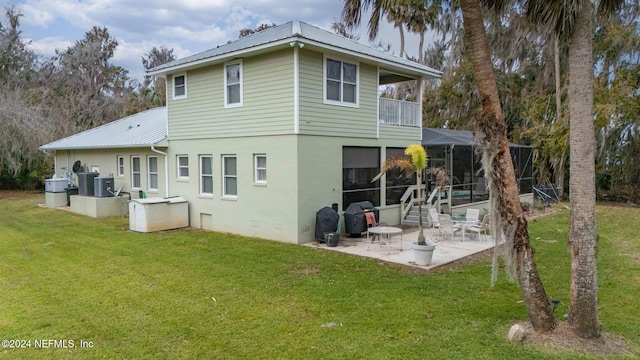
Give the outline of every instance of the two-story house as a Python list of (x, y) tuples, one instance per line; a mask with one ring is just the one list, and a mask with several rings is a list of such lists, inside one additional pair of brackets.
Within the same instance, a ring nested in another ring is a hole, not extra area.
[[(204, 52), (151, 69), (148, 74), (167, 78), (167, 108), (153, 109), (47, 145), (43, 149), (56, 151), (56, 172), (60, 174), (75, 161), (80, 160), (89, 167), (95, 165), (104, 174), (115, 173), (116, 185), (128, 191), (142, 189), (150, 196), (182, 196), (188, 200), (191, 227), (234, 233), (295, 243), (310, 242), (314, 236), (315, 213), (321, 208), (337, 202), (342, 210), (355, 201), (369, 200), (380, 209), (381, 219), (390, 224), (400, 224), (399, 198), (408, 184), (394, 177), (371, 183), (387, 156), (399, 155), (408, 144), (420, 142), (422, 137), (421, 98), (413, 103), (379, 97), (381, 85), (412, 82), (420, 95), (423, 80), (440, 77), (441, 73), (428, 67), (389, 54), (299, 21), (291, 21)], [(98, 147), (75, 146), (83, 136), (103, 139)], [(123, 133), (139, 131), (128, 144), (115, 140)], [(154, 127), (156, 137), (144, 137), (145, 127)], [(114, 138), (105, 140), (100, 128)]]

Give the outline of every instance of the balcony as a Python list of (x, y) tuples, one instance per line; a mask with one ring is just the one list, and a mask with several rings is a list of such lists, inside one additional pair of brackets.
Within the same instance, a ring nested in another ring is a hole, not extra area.
[(379, 124), (390, 125), (412, 127), (421, 127), (421, 112), (420, 105), (417, 103), (385, 98), (379, 98)]

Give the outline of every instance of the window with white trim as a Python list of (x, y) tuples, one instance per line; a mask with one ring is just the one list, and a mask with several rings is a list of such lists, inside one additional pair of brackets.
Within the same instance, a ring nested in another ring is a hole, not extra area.
[(240, 60), (224, 64), (224, 83), (225, 107), (238, 107), (243, 105), (243, 74), (242, 61)]
[(131, 158), (131, 162), (132, 184), (132, 188), (135, 189), (140, 189), (141, 185), (141, 170), (140, 157), (138, 156), (132, 156)]
[(237, 197), (237, 160), (235, 155), (223, 155), (222, 158), (223, 185), (223, 195), (226, 197)]
[(158, 166), (157, 157), (155, 156), (148, 156), (148, 168), (147, 166), (148, 174), (148, 189), (151, 190), (158, 190)]
[(124, 156), (117, 156), (117, 173), (119, 177), (123, 177), (124, 175), (125, 168), (124, 161)]
[(266, 154), (254, 154), (254, 183), (265, 184), (267, 183), (267, 158)]
[(351, 106), (358, 105), (358, 65), (333, 59), (325, 58), (325, 66), (324, 70), (325, 84), (325, 102), (335, 104), (347, 105)]
[(200, 195), (213, 195), (213, 178), (212, 155), (200, 155)]
[(173, 77), (173, 99), (177, 99), (186, 98), (187, 96), (187, 79), (185, 74), (181, 74), (183, 75), (177, 75)]
[(189, 177), (189, 159), (187, 155), (178, 155), (176, 160), (177, 164), (177, 175), (178, 179), (188, 179)]

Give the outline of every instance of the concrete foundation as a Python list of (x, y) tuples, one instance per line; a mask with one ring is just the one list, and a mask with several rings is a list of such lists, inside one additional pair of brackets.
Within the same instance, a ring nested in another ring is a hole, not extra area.
[(127, 199), (120, 197), (112, 197), (100, 198), (88, 196), (76, 195), (71, 195), (71, 211), (80, 214), (95, 218), (101, 218), (117, 216), (128, 216), (128, 210)]
[(67, 196), (66, 192), (45, 192), (45, 203), (48, 208), (62, 207), (67, 206)]

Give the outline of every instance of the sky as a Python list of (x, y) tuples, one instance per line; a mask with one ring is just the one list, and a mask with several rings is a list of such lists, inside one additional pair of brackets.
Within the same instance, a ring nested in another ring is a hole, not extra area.
[[(56, 50), (65, 50), (79, 40), (94, 26), (106, 27), (119, 44), (111, 63), (129, 70), (130, 77), (142, 81), (144, 74), (141, 58), (154, 47), (164, 46), (173, 50), (178, 59), (207, 50), (237, 39), (241, 28), (254, 28), (261, 24), (280, 24), (296, 19), (328, 30), (332, 22), (339, 22), (344, 0), (120, 0), (0, 0), (0, 8), (15, 5), (23, 15), (20, 24), (21, 36), (37, 54), (47, 58), (53, 56)], [(393, 45), (399, 43), (398, 31), (388, 24), (382, 24), (378, 40), (392, 44), (392, 53), (399, 54), (399, 49)], [(407, 40), (407, 54), (417, 57), (417, 41)], [(365, 26), (368, 18), (364, 18), (360, 41), (368, 43)], [(0, 21), (6, 23), (3, 10)]]

